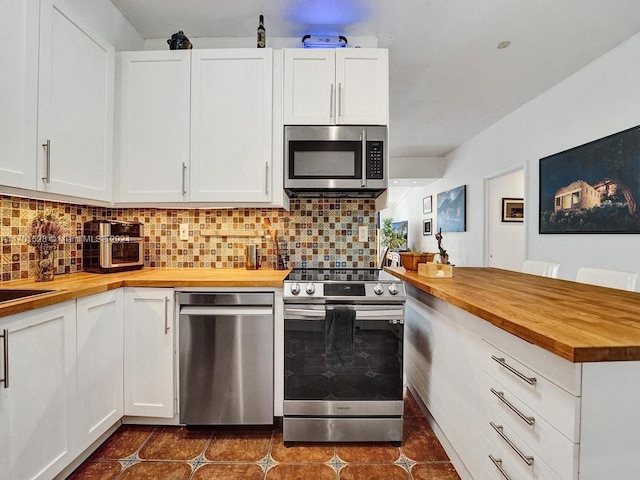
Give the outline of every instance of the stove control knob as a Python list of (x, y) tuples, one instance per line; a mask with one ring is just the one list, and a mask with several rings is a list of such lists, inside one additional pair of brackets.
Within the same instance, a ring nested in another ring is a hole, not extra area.
[(298, 283), (292, 283), (290, 289), (292, 294), (294, 295), (298, 295), (300, 292), (300, 287)]
[(394, 283), (392, 283), (388, 288), (388, 290), (391, 295), (395, 295), (398, 294), (398, 290), (399, 292), (397, 285)]
[(305, 290), (308, 295), (312, 295), (315, 291), (315, 285), (312, 283), (308, 283), (306, 286)]
[(384, 291), (383, 286), (379, 283), (377, 283), (373, 288), (374, 293), (377, 295), (382, 295)]

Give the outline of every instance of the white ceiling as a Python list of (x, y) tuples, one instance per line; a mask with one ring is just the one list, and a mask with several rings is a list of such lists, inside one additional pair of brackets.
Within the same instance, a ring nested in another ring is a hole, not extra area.
[[(300, 37), (305, 34), (340, 34), (349, 37), (378, 37), (378, 46), (390, 49), (390, 157), (425, 157), (442, 156), (504, 116), (631, 36), (640, 31), (640, 0), (225, 0), (112, 0), (145, 39), (169, 38), (172, 33), (182, 29), (191, 40), (198, 37), (254, 37), (259, 14), (264, 14), (268, 46), (270, 37)], [(503, 40), (512, 41), (509, 48), (499, 50), (496, 45)]]

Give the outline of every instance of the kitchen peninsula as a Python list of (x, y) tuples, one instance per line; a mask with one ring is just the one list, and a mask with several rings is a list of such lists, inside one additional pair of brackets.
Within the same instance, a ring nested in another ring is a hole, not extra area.
[(637, 432), (640, 427), (637, 406), (640, 390), (640, 294), (491, 268), (456, 268), (452, 279), (436, 279), (419, 276), (416, 272), (386, 267), (387, 272), (406, 282), (408, 295), (405, 332), (406, 352), (405, 373), (408, 385), (432, 415), (434, 426), (463, 479), (495, 478), (500, 475), (531, 479), (566, 479), (639, 478), (640, 468), (635, 460), (640, 447)]

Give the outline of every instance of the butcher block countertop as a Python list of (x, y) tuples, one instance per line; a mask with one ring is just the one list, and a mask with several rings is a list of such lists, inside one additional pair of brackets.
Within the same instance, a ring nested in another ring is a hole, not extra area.
[(32, 279), (4, 282), (0, 283), (0, 289), (18, 289), (55, 290), (55, 292), (17, 300), (0, 303), (0, 317), (31, 310), (77, 298), (123, 287), (220, 287), (258, 287), (281, 288), (284, 280), (291, 270), (275, 270), (261, 269), (257, 270), (235, 269), (163, 269), (150, 268), (129, 272), (104, 274), (88, 273), (84, 272), (57, 276), (50, 282), (36, 282)]
[(492, 268), (455, 267), (453, 278), (429, 278), (418, 275), (416, 271), (407, 271), (403, 268), (385, 267), (386, 271), (422, 291), (432, 295), (475, 315), (508, 332), (572, 362), (640, 361), (640, 293), (630, 292)]

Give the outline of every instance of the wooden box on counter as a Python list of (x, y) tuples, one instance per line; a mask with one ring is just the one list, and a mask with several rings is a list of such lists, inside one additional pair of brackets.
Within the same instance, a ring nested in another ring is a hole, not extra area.
[(399, 252), (401, 263), (403, 267), (407, 270), (417, 270), (420, 263), (429, 262), (433, 260), (435, 253), (423, 252), (419, 253), (415, 252)]
[(433, 263), (420, 263), (418, 266), (418, 275), (420, 276), (432, 278), (453, 278), (453, 266), (445, 264)]

